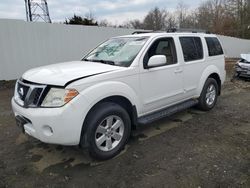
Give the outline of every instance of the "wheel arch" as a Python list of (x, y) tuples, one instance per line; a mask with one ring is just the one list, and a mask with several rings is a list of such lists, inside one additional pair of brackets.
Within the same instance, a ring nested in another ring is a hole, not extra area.
[(222, 81), (220, 77), (220, 72), (218, 68), (216, 66), (212, 65), (208, 67), (203, 71), (203, 73), (199, 83), (198, 92), (197, 92), (199, 97), (201, 93), (204, 85), (207, 79), (209, 78), (213, 78), (215, 79), (217, 83), (219, 88), (218, 95), (222, 94), (221, 93), (221, 89)]
[(138, 124), (137, 120), (138, 118), (137, 110), (136, 105), (133, 105), (131, 101), (126, 97), (121, 95), (113, 95), (104, 98), (95, 103), (90, 109), (86, 115), (86, 116), (83, 123), (81, 131), (80, 146), (86, 147), (87, 145), (87, 138), (85, 133), (86, 133), (88, 127), (87, 123), (88, 119), (89, 116), (100, 103), (108, 102), (112, 102), (117, 104), (124, 108), (128, 113), (129, 115), (130, 116), (132, 129), (136, 129)]
[(215, 79), (218, 85), (218, 95), (222, 94), (221, 93), (221, 80), (218, 74), (217, 73), (214, 73), (210, 74), (208, 78), (212, 78)]

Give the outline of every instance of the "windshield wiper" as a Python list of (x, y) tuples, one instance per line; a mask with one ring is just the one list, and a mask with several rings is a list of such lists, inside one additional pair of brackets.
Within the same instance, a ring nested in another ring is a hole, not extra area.
[(90, 59), (82, 59), (85, 61), (97, 62), (105, 64), (114, 65), (116, 64), (112, 61), (106, 60)]
[(116, 64), (112, 61), (106, 60), (100, 60), (98, 61), (105, 64), (114, 65)]

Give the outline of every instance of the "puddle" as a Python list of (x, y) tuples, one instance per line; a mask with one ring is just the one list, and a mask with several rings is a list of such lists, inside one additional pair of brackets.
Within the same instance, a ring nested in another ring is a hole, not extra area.
[[(59, 151), (58, 147), (60, 146), (50, 146), (48, 147), (37, 147), (30, 150), (32, 162), (35, 167), (39, 172), (43, 172), (45, 169), (58, 164), (68, 164), (61, 167), (62, 168), (66, 169), (64, 168), (74, 167), (78, 165), (94, 166), (98, 166), (103, 164), (106, 162), (104, 161), (97, 161), (90, 158), (86, 150), (82, 150), (72, 146), (73, 147), (63, 147)], [(114, 159), (119, 157), (124, 154), (127, 150), (129, 146), (127, 144), (126, 146), (122, 152), (114, 158)]]
[(149, 126), (151, 127), (146, 128), (143, 130), (139, 130), (139, 135), (143, 135), (144, 136), (139, 136), (139, 141), (143, 141), (155, 136), (159, 135), (172, 129), (176, 128), (182, 124), (182, 123), (187, 121), (193, 118), (192, 114), (186, 112), (182, 112), (175, 115), (174, 114), (171, 118), (171, 120), (167, 120), (161, 121), (158, 123), (157, 124), (155, 123), (151, 125)]
[(58, 151), (55, 146), (52, 146), (48, 148), (37, 148), (37, 147), (30, 150), (29, 151), (32, 155), (33, 156), (40, 156), (40, 160), (38, 160), (34, 162), (33, 163), (37, 170), (41, 172), (47, 168), (54, 165), (59, 164), (66, 162), (70, 160), (69, 164), (71, 168), (72, 167), (73, 167), (80, 164), (88, 164), (88, 165), (92, 162), (90, 158), (85, 155), (84, 154), (79, 148), (79, 150), (73, 147), (71, 148), (69, 147), (65, 148), (64, 147), (62, 151)]

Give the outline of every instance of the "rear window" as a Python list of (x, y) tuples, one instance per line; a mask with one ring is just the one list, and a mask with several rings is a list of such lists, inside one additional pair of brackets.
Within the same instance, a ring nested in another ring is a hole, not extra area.
[(203, 50), (202, 43), (200, 37), (180, 37), (180, 41), (182, 48), (183, 53), (185, 62), (193, 61), (201, 59), (203, 59)]
[(206, 42), (207, 44), (209, 55), (210, 56), (214, 56), (221, 55), (223, 54), (223, 50), (221, 45), (219, 41), (216, 37), (205, 37)]

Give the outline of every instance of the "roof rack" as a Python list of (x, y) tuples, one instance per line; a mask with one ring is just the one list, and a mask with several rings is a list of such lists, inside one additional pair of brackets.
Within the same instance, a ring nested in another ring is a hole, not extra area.
[(151, 33), (155, 31), (152, 30), (144, 30), (140, 31), (134, 31), (132, 34), (132, 35), (137, 34)]
[(184, 32), (197, 33), (201, 33), (212, 34), (210, 32), (202, 29), (198, 29), (184, 28), (178, 28), (180, 29), (175, 28), (171, 28), (167, 30), (168, 33), (173, 32)]
[(194, 33), (202, 33), (211, 34), (211, 32), (205, 30), (199, 29), (181, 28), (180, 29), (174, 28), (169, 28), (171, 29), (167, 29), (166, 31), (156, 30), (158, 31), (150, 30), (146, 30), (136, 31), (132, 33), (132, 35), (136, 34), (151, 33), (160, 33), (164, 32), (171, 33), (183, 32)]
[(137, 34), (150, 33), (164, 33), (167, 31), (161, 30), (143, 30), (141, 31), (136, 31), (132, 33), (132, 35)]

